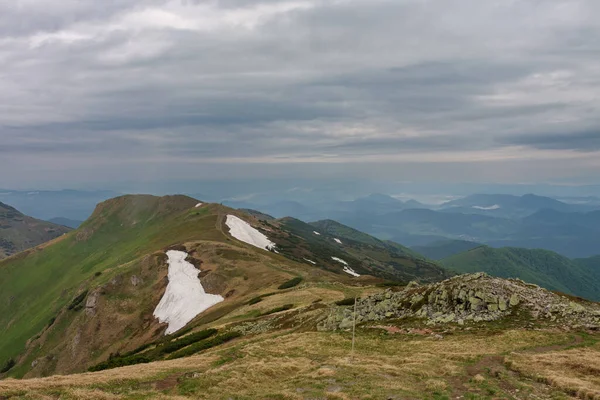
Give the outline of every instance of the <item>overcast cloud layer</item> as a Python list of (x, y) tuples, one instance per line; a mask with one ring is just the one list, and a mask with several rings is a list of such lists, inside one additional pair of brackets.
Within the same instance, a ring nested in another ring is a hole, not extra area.
[(480, 180), (509, 182), (566, 180), (599, 182), (600, 164), (600, 2), (596, 0), (304, 0), (147, 1), (15, 0), (0, 2), (0, 173), (0, 187), (55, 183), (60, 185), (135, 179), (208, 178), (249, 177), (322, 176), (330, 171), (337, 176), (469, 181)]

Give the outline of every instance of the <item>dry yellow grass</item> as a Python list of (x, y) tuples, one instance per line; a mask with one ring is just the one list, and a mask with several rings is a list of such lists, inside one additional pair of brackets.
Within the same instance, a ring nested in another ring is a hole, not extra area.
[(508, 358), (511, 369), (533, 378), (537, 379), (562, 390), (571, 395), (587, 400), (600, 400), (600, 344), (593, 346), (560, 351), (553, 351), (546, 353), (525, 353), (511, 354)]
[[(569, 342), (570, 338), (566, 333), (536, 331), (512, 330), (497, 334), (461, 334), (446, 336), (443, 340), (402, 335), (392, 336), (381, 334), (376, 330), (362, 330), (359, 334), (354, 358), (350, 358), (350, 335), (345, 333), (307, 332), (302, 333), (280, 332), (244, 338), (200, 355), (182, 359), (132, 366), (100, 372), (17, 381), (13, 380), (0, 381), (0, 396), (12, 393), (17, 398), (40, 398), (58, 392), (62, 398), (101, 399), (160, 398), (166, 395), (187, 398), (226, 399), (243, 399), (266, 398), (299, 399), (320, 397), (342, 399), (422, 396), (430, 393), (451, 392), (457, 381), (469, 382), (465, 367), (482, 356), (520, 350), (534, 346), (554, 344), (558, 342)], [(162, 388), (157, 384), (172, 377), (173, 384)]]

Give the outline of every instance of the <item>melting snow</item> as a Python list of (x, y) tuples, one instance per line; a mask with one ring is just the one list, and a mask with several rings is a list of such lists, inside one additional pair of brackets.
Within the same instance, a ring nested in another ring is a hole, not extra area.
[(198, 208), (202, 206), (203, 204), (204, 203), (199, 203), (197, 204), (196, 204), (195, 208)]
[(316, 262), (313, 261), (308, 259), (304, 258), (304, 260), (314, 265), (316, 265)]
[(318, 236), (322, 235), (318, 232), (314, 231), (312, 232), (316, 235), (320, 235)]
[(171, 250), (167, 252), (169, 268), (168, 271), (168, 278), (169, 282), (164, 295), (154, 311), (154, 315), (161, 323), (165, 322), (169, 324), (165, 334), (168, 334), (175, 332), (182, 328), (189, 322), (199, 314), (218, 303), (222, 302), (225, 299), (219, 295), (207, 294), (204, 289), (198, 277), (200, 271), (193, 265), (186, 261), (188, 254), (182, 251)]
[(480, 206), (472, 206), (472, 208), (482, 210), (494, 210), (502, 208), (500, 207), (501, 206), (496, 204), (488, 207)]
[(275, 243), (271, 242), (268, 238), (245, 221), (233, 215), (227, 215), (226, 225), (230, 228), (230, 235), (241, 241), (249, 244), (253, 246), (267, 250), (274, 250)]
[(342, 244), (341, 240), (340, 240), (336, 238), (334, 238), (334, 242), (335, 240), (338, 244)]
[(344, 267), (343, 271), (355, 277), (360, 277), (360, 274), (356, 273), (352, 268), (348, 267)]
[(349, 265), (347, 262), (339, 258), (335, 257), (331, 257), (333, 260), (343, 264), (344, 266), (343, 271), (355, 277), (360, 277), (360, 274), (356, 273)]

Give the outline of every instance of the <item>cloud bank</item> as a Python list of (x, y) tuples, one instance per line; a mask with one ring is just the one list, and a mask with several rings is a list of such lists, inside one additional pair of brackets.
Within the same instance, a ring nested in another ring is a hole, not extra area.
[[(524, 178), (546, 181), (557, 177), (591, 180), (600, 170), (600, 3), (593, 0), (530, 0), (508, 1), (450, 0), (234, 0), (216, 1), (116, 0), (108, 2), (83, 2), (75, 0), (20, 0), (0, 3), (0, 169), (12, 171), (0, 180), (0, 185), (51, 180), (58, 182), (107, 181), (114, 179), (165, 179), (172, 175), (191, 177), (214, 177), (214, 170), (223, 171), (221, 179), (236, 175), (236, 168), (245, 170), (249, 178), (268, 176), (274, 168), (279, 176), (299, 174), (318, 177), (325, 167), (340, 176), (358, 173), (393, 176), (412, 165), (411, 179), (516, 180)], [(552, 168), (559, 159), (562, 171)]]

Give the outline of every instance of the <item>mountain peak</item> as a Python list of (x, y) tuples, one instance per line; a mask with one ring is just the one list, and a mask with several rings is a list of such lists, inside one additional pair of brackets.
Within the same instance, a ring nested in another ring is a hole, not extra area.
[(196, 199), (183, 195), (158, 196), (140, 194), (136, 195), (126, 195), (107, 200), (98, 204), (91, 217), (86, 222), (86, 224), (100, 221), (104, 221), (109, 218), (116, 218), (123, 223), (136, 223), (142, 220), (147, 220), (171, 214), (175, 214), (194, 207), (199, 203)]

